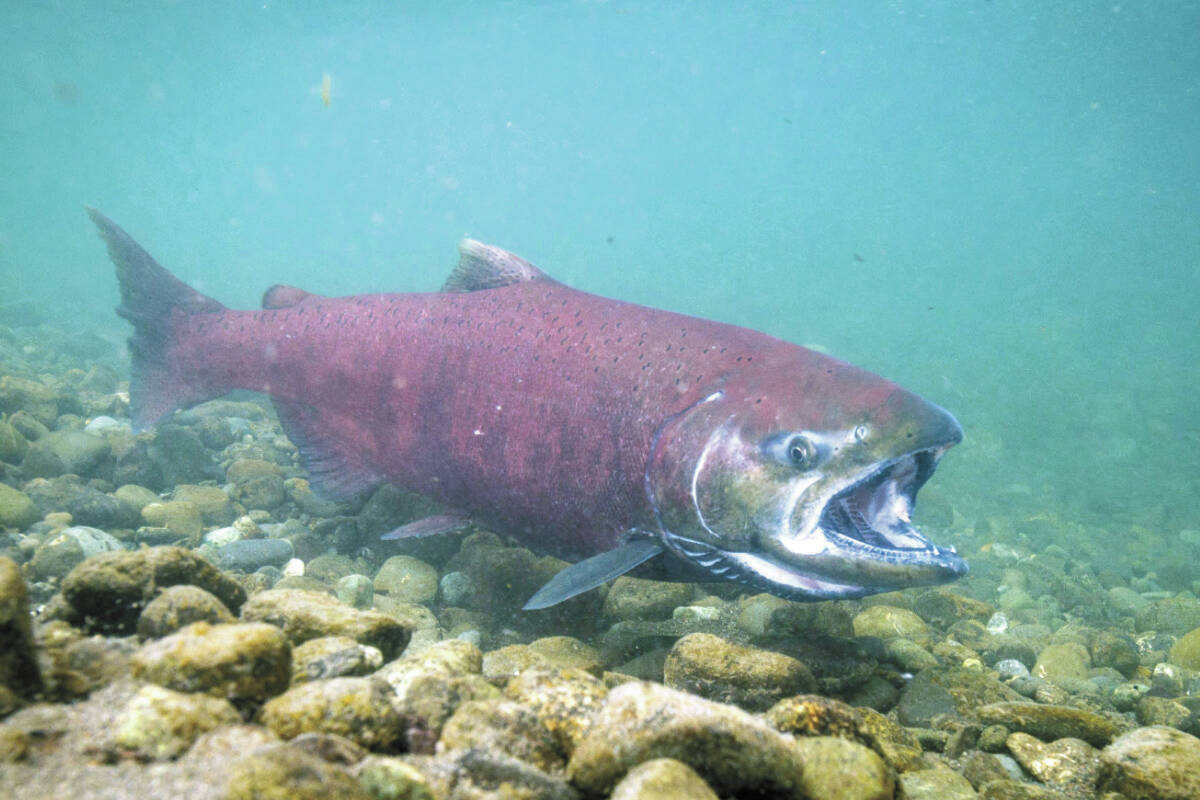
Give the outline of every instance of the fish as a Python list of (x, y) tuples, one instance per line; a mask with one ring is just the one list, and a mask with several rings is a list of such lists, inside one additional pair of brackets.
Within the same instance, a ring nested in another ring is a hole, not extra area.
[(88, 208), (117, 271), (121, 300), (116, 312), (132, 324), (130, 411), (135, 430), (144, 430), (173, 412), (241, 388), (268, 394), (318, 493), (348, 499), (386, 482), (427, 495), (448, 509), (435, 521), (398, 528), (388, 538), (436, 533), (471, 522), (571, 562), (527, 601), (528, 611), (552, 606), (627, 573), (670, 580), (728, 580), (793, 601), (847, 598), (955, 580), (968, 570), (953, 546), (936, 544), (911, 522), (916, 495), (964, 431), (949, 411), (879, 376), (828, 355), (750, 329), (598, 296), (564, 285), (519, 256), (469, 238), (460, 243), (458, 262), (439, 292), (370, 294), (330, 298), (282, 284), (267, 289), (260, 310), (232, 310), (180, 281), (106, 216)]

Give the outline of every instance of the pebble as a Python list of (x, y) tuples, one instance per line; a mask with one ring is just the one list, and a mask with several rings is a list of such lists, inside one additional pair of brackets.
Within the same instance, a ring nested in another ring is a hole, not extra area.
[(633, 768), (617, 785), (610, 796), (610, 800), (675, 800), (682, 797), (691, 800), (719, 800), (717, 795), (699, 775), (685, 763), (671, 758), (656, 758), (642, 763)]
[(339, 600), (347, 605), (360, 609), (367, 609), (372, 607), (374, 595), (374, 589), (372, 580), (364, 574), (348, 574), (338, 579), (335, 585), (336, 594)]
[(246, 572), (252, 572), (262, 566), (280, 566), (292, 559), (294, 552), (292, 543), (285, 539), (239, 539), (220, 546), (218, 550), (218, 560), (222, 569)]
[(160, 638), (172, 634), (193, 623), (201, 621), (215, 624), (232, 623), (236, 620), (225, 605), (215, 595), (196, 586), (179, 585), (166, 588), (145, 607), (139, 616), (136, 627), (137, 636), (142, 639)]

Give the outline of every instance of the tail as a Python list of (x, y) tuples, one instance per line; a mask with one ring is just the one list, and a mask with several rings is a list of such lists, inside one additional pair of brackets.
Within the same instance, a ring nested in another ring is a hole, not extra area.
[(192, 315), (225, 311), (222, 304), (192, 289), (161, 266), (122, 229), (98, 211), (89, 207), (87, 211), (105, 242), (120, 284), (121, 302), (116, 312), (134, 326), (134, 332), (128, 341), (132, 359), (130, 401), (134, 430), (143, 430), (170, 412), (224, 394), (229, 388), (209, 385), (171, 356), (176, 341), (179, 322)]

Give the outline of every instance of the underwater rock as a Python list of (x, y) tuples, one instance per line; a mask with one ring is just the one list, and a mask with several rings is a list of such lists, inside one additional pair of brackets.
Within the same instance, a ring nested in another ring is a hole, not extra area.
[(227, 494), (219, 487), (186, 484), (176, 485), (171, 494), (173, 500), (195, 503), (200, 512), (204, 526), (216, 526), (227, 525), (233, 522), (236, 515), (232, 502)]
[(164, 502), (152, 502), (142, 507), (140, 513), (146, 525), (167, 528), (178, 537), (192, 544), (199, 544), (202, 528), (202, 518), (199, 508), (195, 503), (188, 501), (173, 500)]
[(247, 595), (240, 585), (199, 556), (183, 548), (175, 547), (155, 547), (138, 550), (102, 553), (86, 560), (71, 571), (62, 582), (63, 597), (81, 621), (86, 620), (86, 629), (102, 632), (133, 633), (139, 616), (149, 602), (164, 588), (175, 585), (194, 585), (213, 593), (231, 612), (236, 613), (245, 601)]
[(855, 741), (870, 748), (895, 770), (903, 772), (914, 768), (922, 763), (922, 746), (912, 733), (881, 714), (870, 709), (856, 708), (834, 699), (817, 695), (805, 694), (781, 700), (764, 713), (763, 718), (779, 731), (797, 736), (834, 736)]
[(1101, 752), (1101, 774), (1098, 786), (1101, 791), (1114, 791), (1137, 800), (1191, 800), (1200, 796), (1200, 738), (1166, 727), (1139, 728), (1122, 736)]
[(601, 708), (609, 691), (603, 683), (590, 673), (579, 669), (569, 668), (560, 670), (529, 669), (509, 681), (504, 690), (504, 696), (534, 711), (543, 726), (553, 736), (564, 759), (568, 758), (591, 728), (595, 714)]
[(374, 596), (374, 588), (372, 580), (364, 574), (348, 574), (338, 579), (335, 585), (336, 595), (340, 601), (352, 607), (360, 609), (372, 608)]
[(503, 699), (469, 701), (460, 705), (444, 724), (438, 746), (446, 750), (465, 749), (482, 749), (493, 753), (514, 757), (547, 772), (561, 771), (565, 762), (554, 736), (541, 722), (537, 714), (526, 706)]
[(174, 758), (185, 752), (200, 735), (223, 724), (235, 724), (241, 722), (241, 715), (226, 699), (199, 694), (187, 694), (152, 685), (143, 686), (119, 713), (114, 723), (112, 744), (120, 750), (131, 752), (141, 759), (162, 760)]
[(1185, 634), (1171, 647), (1169, 654), (1170, 662), (1187, 669), (1200, 670), (1200, 627), (1196, 627)]
[(219, 598), (204, 589), (189, 585), (177, 585), (164, 588), (160, 594), (148, 603), (139, 616), (136, 626), (136, 634), (143, 640), (163, 637), (172, 634), (193, 623), (201, 621), (215, 624), (232, 623), (237, 620)]
[(385, 681), (372, 677), (340, 677), (308, 682), (292, 688), (268, 701), (263, 707), (260, 716), (262, 723), (283, 739), (291, 739), (301, 734), (315, 732), (337, 734), (369, 750), (392, 750), (400, 743), (404, 728), (404, 721), (391, 703), (392, 688)]
[(794, 746), (804, 764), (802, 783), (802, 796), (808, 800), (839, 800), (844, 797), (865, 800), (893, 800), (895, 776), (876, 754), (860, 744), (836, 737), (809, 737), (796, 740)]
[(32, 499), (27, 494), (0, 482), (0, 528), (24, 529), (38, 520), (41, 516)]
[[(476, 589), (475, 595), (466, 599), (465, 607), (489, 613), (498, 613), (519, 608), (566, 563), (552, 559), (545, 559), (524, 548), (503, 546), (493, 534), (477, 533), (466, 538), (457, 554), (447, 562), (445, 571), (460, 571), (467, 575)], [(583, 596), (593, 599), (590, 592)]]
[(669, 618), (676, 607), (686, 605), (694, 596), (695, 588), (692, 584), (648, 580), (622, 576), (613, 581), (604, 602), (604, 614), (619, 620), (652, 620)]
[(1027, 733), (1044, 741), (1051, 741), (1064, 738), (1074, 738), (1081, 739), (1094, 746), (1103, 747), (1122, 731), (1122, 726), (1108, 717), (1092, 712), (1060, 705), (1049, 705), (1026, 702), (1000, 702), (983, 706), (977, 709), (975, 714), (980, 721), (989, 725), (1001, 725), (1009, 730)]
[(18, 566), (10, 559), (0, 556), (0, 687), (4, 687), (18, 697), (32, 698), (42, 690), (42, 681), (35, 652), (31, 620), (29, 613), (27, 588)]
[(1068, 642), (1060, 644), (1051, 644), (1040, 652), (1036, 663), (1031, 672), (1034, 676), (1054, 682), (1069, 680), (1083, 681), (1088, 678), (1091, 665), (1090, 655), (1084, 646), (1076, 642)]
[(752, 711), (763, 711), (784, 697), (816, 691), (816, 683), (810, 671), (802, 662), (775, 652), (731, 643), (717, 636), (705, 633), (693, 633), (679, 639), (671, 649), (664, 665), (664, 683), (669, 687), (691, 692), (707, 699), (737, 705)]
[(62, 579), (87, 559), (96, 554), (123, 550), (122, 544), (105, 531), (85, 526), (74, 526), (63, 529), (52, 535), (40, 544), (34, 552), (30, 567), (33, 577), (38, 580)]
[(259, 509), (270, 510), (282, 504), (286, 498), (284, 482), (282, 471), (278, 465), (261, 459), (239, 458), (230, 465), (226, 473), (226, 480), (232, 485), (229, 491), (231, 499), (249, 509)]
[(1180, 596), (1160, 599), (1151, 603), (1137, 613), (1135, 620), (1135, 628), (1138, 632), (1155, 631), (1180, 636), (1200, 626), (1200, 599)]
[(1100, 752), (1079, 738), (1061, 738), (1047, 744), (1028, 734), (1016, 732), (1009, 735), (1006, 741), (1007, 749), (1026, 770), (1041, 782), (1078, 794), (1089, 794), (1093, 792), (1100, 770)]
[(52, 389), (39, 382), (10, 375), (0, 376), (0, 411), (14, 415), (23, 411), (45, 426), (52, 425), (60, 414), (59, 405), (60, 395)]
[(610, 800), (674, 800), (679, 797), (691, 800), (718, 800), (718, 797), (697, 773), (684, 763), (670, 758), (657, 758), (635, 766), (617, 785), (610, 796)]
[(504, 798), (527, 800), (579, 800), (579, 793), (561, 778), (549, 774), (524, 761), (488, 750), (474, 748), (444, 752), (435, 758), (416, 760), (417, 766), (427, 778), (435, 797), (453, 800), (490, 800)]
[(139, 514), (148, 504), (161, 502), (161, 498), (150, 490), (136, 484), (124, 484), (113, 492), (113, 496), (120, 502), (137, 510)]
[(307, 479), (295, 477), (284, 480), (284, 487), (287, 498), (304, 512), (315, 517), (334, 517), (339, 511), (340, 505), (334, 501), (323, 499), (313, 492), (310, 483)]
[(528, 649), (544, 657), (552, 669), (577, 669), (589, 672), (598, 676), (602, 670), (599, 653), (596, 649), (574, 637), (566, 636), (552, 636), (540, 638), (528, 644)]
[(252, 572), (264, 566), (281, 566), (293, 558), (294, 550), (291, 542), (286, 539), (267, 538), (234, 540), (223, 545), (217, 550), (218, 561), (222, 569), (246, 572)]
[(286, 690), (291, 678), (291, 647), (279, 628), (263, 623), (212, 624), (198, 621), (162, 639), (148, 641), (134, 656), (132, 664), (134, 677), (179, 691), (204, 693), (229, 699), (233, 702), (259, 702)]
[(281, 628), (292, 643), (297, 645), (312, 639), (325, 636), (345, 636), (364, 644), (378, 648), (386, 659), (394, 658), (406, 647), (412, 635), (413, 627), (390, 615), (373, 610), (360, 610), (347, 606), (328, 594), (295, 589), (271, 589), (253, 595), (242, 609), (241, 617), (248, 621), (264, 621)]
[(853, 628), (855, 636), (864, 637), (871, 636), (886, 640), (892, 638), (904, 638), (926, 648), (930, 643), (931, 636), (928, 626), (917, 614), (906, 609), (883, 605), (876, 605), (865, 609), (853, 618)]
[(359, 783), (374, 800), (435, 800), (427, 779), (421, 772), (401, 758), (371, 754), (364, 759), (354, 769), (354, 774)]
[(311, 639), (293, 648), (292, 654), (293, 686), (309, 681), (328, 678), (362, 676), (371, 674), (383, 664), (383, 654), (376, 648), (364, 645), (348, 637), (331, 636)]
[(107, 440), (100, 436), (76, 430), (56, 430), (47, 434), (30, 444), (22, 463), (22, 468), (29, 477), (54, 477), (68, 473), (88, 477), (100, 475), (106, 466), (111, 467), (111, 446)]
[(400, 601), (422, 604), (427, 604), (433, 601), (437, 594), (439, 577), (436, 569), (423, 561), (410, 556), (398, 555), (387, 559), (376, 574), (373, 583), (374, 591)]
[(19, 464), (24, 457), (28, 447), (28, 442), (16, 428), (8, 422), (0, 421), (0, 462), (5, 462), (11, 464)]
[(671, 757), (692, 767), (718, 794), (805, 798), (804, 757), (791, 739), (749, 713), (735, 707), (706, 700), (651, 683), (631, 682), (613, 688), (589, 731), (572, 754), (567, 770), (572, 783), (588, 794), (607, 795), (634, 766), (654, 758)]
[(482, 664), (482, 675), (494, 685), (503, 686), (510, 679), (531, 668), (551, 669), (552, 665), (547, 657), (523, 644), (515, 644), (492, 650), (484, 654)]
[(282, 744), (256, 750), (227, 767), (229, 776), (220, 796), (221, 800), (262, 800), (266, 798), (286, 798), (290, 800), (374, 800), (363, 787), (345, 771), (293, 746)]
[(966, 778), (950, 769), (944, 767), (908, 771), (899, 775), (897, 781), (897, 794), (905, 800), (975, 800), (978, 796), (975, 789)]

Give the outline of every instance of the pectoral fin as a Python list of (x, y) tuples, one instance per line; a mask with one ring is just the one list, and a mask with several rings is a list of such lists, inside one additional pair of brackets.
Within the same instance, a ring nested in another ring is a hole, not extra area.
[(635, 539), (613, 549), (576, 563), (561, 571), (534, 594), (524, 606), (522, 610), (534, 610), (547, 608), (594, 588), (633, 569), (663, 551), (663, 546), (653, 539)]

